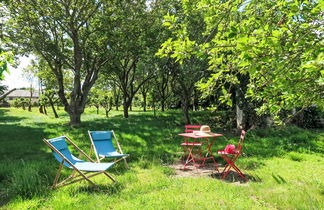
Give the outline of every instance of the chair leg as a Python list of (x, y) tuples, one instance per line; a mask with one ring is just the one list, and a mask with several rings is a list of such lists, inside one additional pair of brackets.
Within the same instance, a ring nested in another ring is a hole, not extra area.
[(190, 163), (192, 160), (195, 166), (195, 161), (192, 153), (193, 147), (190, 148), (187, 148), (188, 154), (188, 155), (184, 164), (184, 167), (183, 169), (184, 171), (188, 163)]
[(105, 171), (103, 173), (108, 177), (114, 182), (116, 182), (116, 181), (110, 174)]
[(230, 160), (226, 155), (222, 155), (222, 157), (227, 163), (224, 168), (222, 172), (222, 178), (223, 176), (227, 171), (230, 164), (229, 165)]
[(228, 174), (229, 173), (232, 166), (230, 164), (225, 173), (225, 174), (222, 175), (222, 179), (224, 179)]
[(63, 166), (64, 161), (62, 161), (60, 165), (54, 180), (52, 188), (54, 188), (52, 189), (56, 188), (57, 183), (60, 176), (61, 171)]
[(129, 168), (129, 166), (127, 162), (126, 157), (122, 158), (124, 159), (125, 165), (128, 170)]
[(232, 166), (237, 173), (246, 181), (247, 181), (247, 180), (243, 174), (238, 167), (234, 164), (232, 165), (234, 166)]
[(185, 164), (185, 160), (187, 156), (187, 148), (184, 146), (182, 146), (184, 151), (182, 158), (181, 157), (182, 164)]
[[(81, 181), (85, 179), (90, 183), (96, 188), (99, 189), (98, 186), (93, 183), (89, 178), (93, 177), (102, 173), (104, 172), (101, 171), (87, 176), (81, 172), (82, 174), (79, 175), (75, 177), (74, 178), (77, 178), (82, 176), (82, 178), (77, 179), (73, 180), (73, 178), (66, 178), (68, 179), (63, 180), (59, 185), (58, 187), (62, 187), (65, 186)], [(65, 182), (69, 180), (72, 179), (70, 182), (66, 183)], [(89, 173), (91, 172), (86, 172)]]
[(93, 148), (93, 145), (91, 144), (89, 153), (89, 157), (91, 157)]
[(240, 155), (236, 155), (235, 157), (231, 159), (229, 158), (225, 155), (222, 156), (227, 163), (222, 173), (222, 179), (223, 179), (227, 176), (231, 169), (232, 168), (245, 180), (243, 181), (247, 181), (247, 180), (243, 174), (240, 170), (235, 164), (235, 162), (239, 156)]
[(219, 172), (218, 165), (213, 155), (213, 158), (212, 158), (216, 169), (219, 174)]
[(95, 187), (97, 187), (91, 180), (80, 171), (78, 170), (76, 170), (80, 175), (92, 185)]
[(76, 171), (74, 169), (73, 171), (69, 177), (69, 178), (73, 178), (75, 175)]
[(222, 174), (222, 179), (224, 179), (228, 174), (231, 168), (233, 163), (231, 159), (227, 156), (226, 155), (222, 155), (223, 158), (227, 163), (224, 168)]

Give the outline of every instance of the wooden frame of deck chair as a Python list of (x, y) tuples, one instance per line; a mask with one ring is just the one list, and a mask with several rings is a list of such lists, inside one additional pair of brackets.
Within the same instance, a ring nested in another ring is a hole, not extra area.
[(232, 168), (242, 177), (244, 181), (247, 181), (246, 177), (245, 177), (241, 171), (235, 164), (236, 160), (242, 155), (242, 146), (244, 142), (245, 134), (246, 136), (246, 131), (244, 130), (241, 131), (240, 139), (238, 143), (238, 148), (230, 152), (225, 150), (227, 149), (226, 148), (223, 150), (218, 150), (218, 152), (227, 163), (225, 166), (223, 171), (221, 175), (222, 177), (220, 178), (224, 179), (227, 176), (231, 169)]
[[(60, 164), (52, 186), (53, 189), (61, 187), (84, 180), (88, 181), (94, 187), (98, 188), (96, 184), (91, 181), (90, 178), (100, 174), (104, 174), (114, 182), (116, 181), (110, 174), (105, 171), (113, 166), (115, 162), (107, 163), (96, 163), (74, 143), (73, 144), (72, 140), (65, 136), (61, 136), (56, 138), (48, 139), (43, 139), (44, 142), (50, 147), (55, 158)], [(90, 162), (81, 160), (73, 155), (68, 148), (66, 140), (71, 144), (80, 152), (80, 156), (84, 155)], [(65, 179), (58, 183), (63, 166), (64, 166), (74, 170), (71, 175)]]
[[(91, 141), (90, 153), (90, 157), (91, 155), (93, 150), (96, 156), (97, 162), (100, 163), (100, 161), (106, 158), (116, 158), (115, 162), (117, 162), (121, 160), (124, 160), (126, 167), (129, 168), (126, 159), (129, 155), (128, 154), (124, 154), (122, 150), (118, 140), (113, 130), (109, 131), (89, 131), (88, 129), (88, 133)], [(112, 142), (113, 138), (116, 140), (118, 150), (117, 152)]]

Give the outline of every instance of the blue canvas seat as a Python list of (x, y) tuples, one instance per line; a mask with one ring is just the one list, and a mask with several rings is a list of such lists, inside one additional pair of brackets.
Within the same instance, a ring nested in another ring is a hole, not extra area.
[[(53, 188), (55, 188), (63, 186), (77, 182), (85, 179), (86, 180), (93, 185), (96, 186), (89, 178), (100, 174), (104, 174), (108, 177), (113, 181), (116, 181), (105, 171), (114, 165), (114, 162), (106, 163), (96, 163), (87, 155), (74, 143), (68, 138), (64, 136), (63, 136), (47, 140), (44, 138), (44, 142), (50, 147), (55, 158), (60, 164), (59, 170), (58, 171), (53, 184)], [(57, 183), (63, 166), (73, 169), (75, 171), (68, 178), (64, 180), (59, 183)], [(80, 153), (80, 154), (85, 156), (89, 161), (84, 161), (76, 157), (72, 154), (68, 148), (66, 141), (72, 144)], [(75, 175), (75, 172), (79, 173), (79, 175)], [(89, 173), (93, 173), (95, 174), (87, 175)], [(83, 177), (79, 179), (75, 179), (79, 177)]]
[[(92, 150), (94, 150), (97, 160), (99, 163), (102, 159), (107, 158), (116, 158), (116, 162), (120, 161), (120, 160), (124, 159), (126, 166), (128, 166), (125, 158), (126, 158), (130, 155), (126, 154), (123, 154), (122, 150), (114, 132), (115, 131), (88, 131), (91, 142), (91, 146), (90, 153), (91, 155)], [(113, 142), (113, 138), (115, 139), (117, 146), (117, 151), (115, 148)]]

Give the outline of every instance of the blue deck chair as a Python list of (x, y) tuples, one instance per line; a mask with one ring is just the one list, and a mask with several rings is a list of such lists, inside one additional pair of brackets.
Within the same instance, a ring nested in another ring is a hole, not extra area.
[[(115, 163), (121, 160), (124, 160), (126, 166), (128, 169), (128, 165), (126, 159), (129, 155), (127, 154), (123, 154), (122, 150), (119, 143), (113, 130), (111, 131), (88, 131), (89, 136), (91, 141), (90, 156), (92, 152), (92, 150), (94, 150), (98, 164), (101, 160), (105, 158), (116, 158)], [(116, 141), (117, 147), (118, 147), (118, 151), (117, 152), (115, 148), (112, 141), (113, 137)]]
[[(55, 138), (51, 139), (44, 139), (43, 141), (50, 147), (55, 158), (60, 164), (59, 168), (54, 181), (52, 188), (56, 188), (61, 187), (80, 181), (85, 180), (89, 182), (89, 183), (97, 188), (97, 187), (89, 178), (93, 177), (100, 174), (103, 174), (110, 178), (115, 183), (115, 179), (105, 171), (114, 165), (114, 162), (108, 163), (96, 163), (86, 154), (74, 143), (70, 139), (65, 136)], [(80, 156), (83, 155), (91, 162), (84, 161), (77, 158), (73, 155), (71, 153), (66, 142), (66, 140), (76, 148), (80, 152)], [(73, 170), (72, 174), (67, 178), (63, 180), (59, 183), (58, 182), (61, 172), (63, 166), (67, 167)]]

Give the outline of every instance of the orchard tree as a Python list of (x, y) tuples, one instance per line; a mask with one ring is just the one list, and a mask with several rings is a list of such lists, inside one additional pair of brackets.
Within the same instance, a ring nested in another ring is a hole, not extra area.
[(56, 91), (52, 89), (53, 90), (46, 90), (44, 94), (43, 93), (44, 97), (48, 100), (46, 100), (51, 107), (54, 114), (55, 118), (59, 118), (59, 117), (57, 113), (55, 108), (55, 104), (58, 102), (59, 98), (57, 96), (57, 91)]
[(105, 114), (107, 119), (108, 117), (108, 115), (111, 110), (113, 106), (113, 98), (111, 93), (107, 91), (102, 91), (99, 98), (100, 105), (105, 109)]
[(41, 96), (40, 94), (39, 101), (39, 106), (40, 104), (39, 108), (39, 112), (43, 114), (47, 115), (47, 111), (46, 106), (47, 106), (49, 102), (48, 103), (48, 99), (43, 93)]
[[(163, 44), (160, 53), (174, 57), (179, 63), (191, 57), (208, 56), (209, 64), (209, 70), (213, 72), (210, 77), (200, 82), (200, 87), (206, 95), (216, 88), (220, 88), (222, 95), (219, 101), (232, 105), (233, 94), (242, 88), (246, 88), (241, 98), (249, 98), (249, 101), (258, 104), (257, 110), (259, 114), (272, 114), (278, 122), (280, 122), (279, 114), (285, 110), (290, 110), (296, 107), (303, 109), (313, 104), (323, 108), (323, 101), (321, 96), (323, 91), (323, 54), (320, 49), (323, 44), (323, 14), (320, 1), (301, 1), (295, 0), (291, 1), (281, 0), (276, 1), (258, 0), (243, 1), (239, 0), (220, 1), (194, 0), (183, 0), (182, 5), (183, 13), (181, 17), (176, 14), (167, 14), (164, 24), (174, 33), (175, 38), (171, 38)], [(205, 26), (200, 34), (204, 36), (203, 41), (190, 35), (191, 30), (190, 26), (191, 22), (190, 17), (199, 14)], [(248, 78), (246, 87), (242, 84), (242, 77)]]
[(156, 70), (153, 64), (155, 61), (154, 55), (157, 51), (160, 45), (166, 40), (165, 31), (161, 24), (164, 13), (170, 9), (169, 7), (173, 1), (160, 1), (156, 0), (148, 1), (144, 0), (136, 1), (122, 0), (113, 11), (116, 16), (116, 25), (114, 29), (111, 33), (112, 38), (109, 43), (112, 58), (112, 62), (106, 67), (114, 72), (113, 73), (121, 93), (123, 103), (124, 117), (128, 117), (128, 111), (136, 94), (142, 89), (142, 93), (147, 94), (147, 88), (142, 86), (144, 85), (155, 76), (154, 74)]
[(90, 93), (88, 100), (88, 105), (93, 106), (96, 108), (96, 113), (99, 114), (100, 102), (100, 98), (99, 100), (100, 95), (100, 91), (98, 89), (94, 88), (93, 88)]
[(198, 58), (193, 57), (185, 60), (180, 64), (175, 66), (173, 70), (173, 76), (171, 84), (172, 90), (175, 95), (178, 96), (181, 101), (181, 108), (183, 113), (184, 119), (185, 124), (191, 124), (190, 113), (189, 115), (193, 94), (194, 96), (195, 85), (202, 77), (204, 74), (204, 69), (206, 69), (206, 63), (204, 59), (199, 60)]
[(167, 99), (171, 96), (171, 82), (173, 74), (174, 73), (172, 73), (176, 65), (175, 64), (171, 58), (163, 58), (156, 62), (157, 70), (155, 74), (156, 74), (154, 78), (154, 86), (151, 88), (154, 88), (156, 92), (156, 96), (159, 100), (161, 105), (161, 111), (164, 112), (166, 107), (166, 103)]
[[(110, 8), (111, 4), (110, 1), (99, 1), (95, 0), (79, 1), (74, 0), (70, 1), (28, 0), (14, 0), (4, 2), (7, 11), (8, 18), (4, 27), (4, 37), (10, 38), (11, 47), (19, 53), (32, 53), (46, 60), (48, 66), (55, 76), (58, 89), (58, 94), (65, 110), (70, 115), (70, 123), (72, 126), (81, 124), (81, 115), (84, 111), (89, 91), (94, 84), (98, 77), (98, 73), (109, 60), (107, 53), (109, 36), (106, 36), (106, 31), (111, 31), (111, 21), (114, 17), (113, 12)], [(70, 71), (73, 75), (73, 83), (69, 101), (66, 96), (66, 88), (64, 84), (65, 71)]]
[[(194, 11), (191, 15), (187, 15), (185, 9), (179, 9), (175, 8), (174, 10), (169, 12), (167, 16), (165, 16), (163, 25), (175, 30), (175, 31), (168, 40), (163, 43), (161, 48), (157, 54), (161, 57), (167, 56), (174, 59), (168, 61), (171, 62), (178, 61), (178, 63), (169, 67), (172, 73), (172, 89), (175, 95), (179, 95), (181, 102), (181, 106), (186, 124), (190, 124), (191, 120), (190, 119), (189, 111), (194, 93), (195, 85), (204, 75), (207, 68), (207, 56), (203, 55), (199, 56), (187, 56), (185, 50), (190, 48), (194, 48), (194, 42), (189, 40), (192, 39), (197, 40), (197, 42), (203, 43), (205, 38), (202, 33), (204, 31), (205, 25), (203, 18), (203, 14)], [(173, 39), (178, 40), (178, 33), (183, 33), (185, 36), (184, 42), (180, 42), (178, 46)], [(188, 3), (181, 3), (193, 8), (196, 7), (195, 1), (182, 1)], [(173, 21), (177, 22), (178, 25), (174, 26)], [(186, 24), (183, 28), (182, 28), (180, 23)], [(176, 21), (175, 15), (179, 15)], [(178, 50), (177, 52), (173, 52), (173, 50)]]
[(10, 105), (16, 108), (18, 108), (22, 105), (21, 102), (20, 98), (15, 98), (14, 100), (10, 101)]
[(151, 72), (147, 71), (147, 74), (142, 75), (142, 69), (137, 68), (143, 60), (146, 49), (150, 47), (150, 43), (148, 37), (149, 32), (151, 31), (155, 23), (155, 19), (151, 12), (147, 8), (145, 0), (137, 1), (132, 1), (122, 0), (116, 7), (114, 11), (116, 15), (116, 25), (114, 29), (111, 33), (112, 38), (109, 42), (109, 47), (112, 57), (112, 62), (106, 68), (112, 70), (119, 88), (122, 94), (124, 117), (128, 119), (128, 111), (132, 103), (134, 97), (139, 90), (152, 76)]

